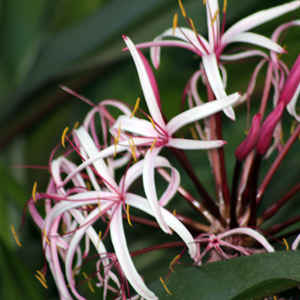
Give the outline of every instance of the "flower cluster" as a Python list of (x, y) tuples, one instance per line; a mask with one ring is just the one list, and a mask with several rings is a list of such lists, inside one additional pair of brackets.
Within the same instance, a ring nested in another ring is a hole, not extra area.
[[(261, 24), (300, 7), (300, 0), (256, 13), (241, 20), (225, 31), (226, 4), (224, 0), (222, 25), (218, 0), (206, 0), (208, 39), (197, 33), (192, 19), (188, 18), (183, 6), (179, 0), (181, 11), (190, 28), (179, 27), (177, 13), (174, 18), (173, 28), (168, 29), (152, 41), (135, 46), (128, 36), (123, 38), (135, 64), (148, 111), (139, 108), (139, 97), (134, 108), (118, 100), (105, 100), (96, 105), (67, 88), (63, 87), (68, 92), (84, 100), (93, 106), (80, 127), (69, 132), (65, 130), (60, 144), (54, 149), (49, 162), (50, 179), (46, 192), (39, 192), (35, 183), (31, 199), (27, 202), (30, 214), (41, 231), (44, 254), (58, 289), (61, 299), (85, 299), (78, 290), (78, 285), (87, 282), (92, 290), (91, 278), (103, 292), (103, 300), (113, 294), (116, 299), (138, 298), (157, 299), (156, 295), (149, 289), (136, 269), (127, 244), (123, 222), (154, 226), (169, 235), (176, 233), (182, 241), (178, 245), (187, 249), (192, 263), (200, 265), (208, 255), (208, 261), (265, 251), (274, 252), (267, 238), (299, 220), (299, 216), (266, 229), (265, 236), (259, 228), (276, 213), (291, 198), (300, 190), (299, 183), (257, 217), (257, 208), (272, 177), (300, 133), (299, 115), (297, 115), (296, 106), (300, 90), (300, 55), (290, 71), (278, 55), (286, 52), (277, 42), (281, 33), (291, 26), (300, 26), (300, 21), (295, 20), (278, 27), (270, 39), (248, 31)], [(158, 69), (160, 62), (160, 48), (165, 46), (183, 47), (202, 57), (200, 67), (189, 80), (183, 93), (189, 108), (167, 121), (163, 111), (157, 84), (150, 65), (139, 49), (150, 48), (153, 65)], [(255, 87), (257, 75), (266, 63), (268, 67), (259, 110), (254, 116), (247, 136), (235, 151), (236, 163), (230, 190), (228, 183), (223, 146), (227, 143), (222, 139), (222, 110), (231, 119), (235, 119), (234, 107), (245, 100), (249, 102)], [(223, 63), (228, 61), (235, 62), (255, 56), (259, 59), (245, 93), (226, 94), (227, 73)], [(216, 198), (212, 197), (196, 175), (195, 167), (191, 164), (186, 150), (206, 150), (211, 166), (216, 188)], [(207, 222), (191, 219), (176, 212), (171, 212), (165, 207), (177, 193)], [(295, 121), (295, 128), (285, 144), (281, 145), (282, 117), (286, 108)], [(260, 183), (259, 172), (263, 158), (270, 158), (271, 151), (277, 151), (276, 157), (264, 178)], [(199, 194), (195, 196), (181, 185), (180, 172), (186, 172)], [(246, 43), (252, 46), (241, 52), (239, 48), (226, 54), (225, 49), (230, 43)], [(176, 169), (163, 154), (166, 147), (181, 164), (181, 170)], [(193, 138), (184, 138), (182, 131), (179, 138), (178, 131), (186, 125), (191, 126)], [(207, 102), (200, 98), (198, 93), (200, 77), (207, 92)], [(166, 189), (161, 193), (157, 192), (156, 173), (165, 182)], [(272, 111), (267, 115), (265, 107), (273, 94)], [(153, 218), (135, 216), (130, 213), (131, 208)], [(143, 189), (135, 189), (135, 181), (142, 179)], [(62, 147), (66, 148), (64, 155), (56, 156), (57, 150)], [(46, 285), (43, 271), (38, 278)], [(92, 272), (85, 266), (93, 262)], [(130, 286), (135, 290), (136, 296), (132, 297)], [(115, 110), (120, 113), (115, 117)], [(85, 273), (86, 268), (91, 274)]]

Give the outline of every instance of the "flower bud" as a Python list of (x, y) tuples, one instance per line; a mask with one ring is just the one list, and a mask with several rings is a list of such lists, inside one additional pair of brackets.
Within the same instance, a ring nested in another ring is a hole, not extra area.
[(261, 115), (262, 114), (258, 113), (253, 117), (250, 130), (245, 140), (240, 144), (236, 150), (235, 155), (238, 161), (243, 161), (254, 148), (255, 147), (260, 134), (261, 122)]
[(269, 115), (264, 122), (262, 126), (260, 135), (257, 144), (257, 153), (261, 155), (265, 154), (269, 147), (273, 136), (273, 132), (275, 127), (277, 123), (280, 119), (282, 115), (285, 106), (283, 101), (280, 101), (276, 107)]

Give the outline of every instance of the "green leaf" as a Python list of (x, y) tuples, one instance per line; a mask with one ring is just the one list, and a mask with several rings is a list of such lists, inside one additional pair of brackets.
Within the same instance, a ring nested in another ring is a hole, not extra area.
[(245, 257), (205, 264), (199, 267), (188, 268), (181, 272), (176, 273), (176, 267), (174, 272), (166, 282), (167, 287), (173, 295), (169, 295), (158, 279), (148, 286), (152, 289), (160, 299), (184, 300), (201, 299), (217, 300), (260, 299), (270, 296), (299, 285), (300, 279), (300, 251), (280, 251), (275, 253), (266, 253)]

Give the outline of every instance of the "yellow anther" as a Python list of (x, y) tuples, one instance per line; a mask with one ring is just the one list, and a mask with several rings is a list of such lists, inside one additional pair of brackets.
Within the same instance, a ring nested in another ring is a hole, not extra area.
[(117, 136), (117, 142), (119, 142), (120, 135), (121, 131), (121, 122), (119, 125)]
[(292, 123), (290, 130), (290, 134), (294, 134), (293, 133), (295, 130), (297, 123), (295, 119)]
[(175, 30), (178, 24), (178, 15), (176, 12), (173, 19), (173, 30), (172, 34), (174, 35), (175, 34)]
[(153, 142), (151, 146), (150, 151), (152, 151), (156, 144), (157, 138), (158, 137), (156, 137)]
[(131, 115), (130, 114), (130, 118), (132, 118), (134, 116), (138, 109), (139, 108), (140, 98), (138, 97), (135, 104), (134, 108)]
[(174, 257), (169, 266), (169, 268), (171, 271), (173, 267), (176, 262), (180, 259), (180, 255), (178, 255)]
[(98, 236), (97, 248), (98, 250), (99, 244), (101, 239), (102, 233), (100, 230)]
[(227, 7), (227, 0), (224, 0), (223, 7), (223, 13), (226, 13)]
[(181, 0), (178, 0), (181, 11), (184, 18), (186, 18), (186, 12), (185, 11), (182, 3)]
[(117, 144), (118, 142), (116, 137), (114, 135), (114, 145), (115, 149), (114, 153), (114, 157), (116, 157), (117, 153)]
[(47, 244), (51, 245), (51, 243), (48, 238), (46, 232), (45, 228), (43, 231)]
[(91, 188), (91, 184), (88, 180), (86, 183), (86, 187), (88, 191), (89, 190), (90, 192)]
[(91, 209), (93, 209), (93, 206), (90, 204), (87, 206)]
[(61, 141), (63, 147), (65, 148), (65, 141), (66, 135), (69, 130), (69, 127), (66, 127), (63, 132), (62, 134)]
[(176, 209), (173, 210), (173, 215), (176, 216)]
[(283, 240), (283, 241), (286, 247), (286, 250), (289, 251), (289, 246), (287, 241), (284, 237)]
[(37, 273), (40, 277), (45, 283), (47, 282), (45, 276), (38, 270), (36, 271)]
[(189, 126), (191, 127), (189, 128), (191, 132), (192, 136), (194, 140), (199, 140), (199, 139), (196, 132), (195, 128), (193, 126)]
[(36, 274), (35, 276), (43, 286), (47, 289), (48, 289), (48, 287), (45, 281), (44, 282), (44, 277), (40, 277), (40, 276)]
[(73, 127), (73, 129), (77, 129), (79, 125), (79, 123), (80, 122), (76, 121)]
[(203, 5), (206, 5), (206, 0), (203, 0)]
[(217, 9), (212, 19), (211, 24), (212, 25), (213, 25), (217, 18), (219, 14), (219, 9)]
[(156, 128), (153, 120), (149, 114), (148, 117), (154, 129), (156, 130)]
[(193, 31), (195, 34), (197, 39), (198, 39), (198, 35), (195, 27), (192, 19), (190, 18), (189, 17), (190, 25), (191, 26)]
[(37, 188), (37, 182), (34, 182), (33, 188), (32, 191), (32, 197), (35, 203), (36, 201), (37, 203), (36, 199), (36, 196), (35, 196)]
[(164, 288), (168, 294), (172, 295), (172, 294), (168, 289), (165, 283), (161, 277), (159, 278)]
[(94, 294), (95, 292), (90, 282), (90, 280), (86, 274), (86, 273), (83, 272), (84, 277), (87, 279), (87, 282), (90, 289)]
[(279, 298), (275, 295), (273, 295), (274, 300), (277, 300)]
[(285, 144), (284, 137), (284, 133), (282, 129), (280, 131), (280, 142), (283, 147)]
[(98, 195), (98, 204), (99, 214), (101, 218), (102, 216), (100, 205), (100, 198)]
[[(132, 137), (129, 141), (128, 139), (128, 142), (130, 146), (132, 154), (132, 156), (134, 160), (134, 162), (137, 162), (137, 159), (135, 153), (136, 153), (135, 149), (135, 145), (133, 140)], [(130, 141), (131, 139), (131, 143)]]
[(132, 226), (132, 224), (130, 220), (129, 207), (128, 203), (127, 205), (127, 220), (130, 226)]
[(15, 230), (13, 225), (9, 226), (11, 227), (11, 230), (15, 239), (16, 242), (19, 247), (23, 247), (22, 246), (18, 238)]

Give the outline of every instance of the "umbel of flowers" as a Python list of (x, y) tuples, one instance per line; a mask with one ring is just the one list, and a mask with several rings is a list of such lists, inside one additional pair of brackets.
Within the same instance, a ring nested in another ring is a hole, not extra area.
[[(273, 248), (267, 238), (300, 220), (300, 217), (295, 217), (261, 231), (260, 227), (300, 190), (299, 181), (292, 189), (288, 190), (258, 217), (257, 210), (272, 177), (292, 146), (296, 147), (297, 138), (300, 132), (299, 116), (295, 108), (300, 90), (300, 55), (290, 70), (281, 59), (286, 51), (277, 43), (282, 32), (292, 26), (300, 26), (300, 21), (295, 20), (280, 26), (270, 38), (249, 32), (255, 27), (300, 7), (300, 1), (295, 1), (256, 13), (241, 20), (225, 31), (226, 0), (221, 17), (217, 0), (206, 0), (208, 39), (197, 33), (192, 20), (187, 15), (180, 0), (180, 9), (190, 28), (178, 27), (178, 15), (174, 17), (173, 27), (167, 30), (152, 41), (135, 46), (128, 36), (122, 36), (133, 59), (143, 92), (143, 100), (138, 99), (134, 108), (119, 100), (105, 100), (96, 105), (63, 86), (65, 90), (89, 103), (92, 107), (79, 129), (65, 130), (60, 144), (53, 150), (49, 162), (50, 179), (45, 193), (35, 184), (28, 205), (29, 212), (41, 231), (44, 255), (58, 289), (61, 299), (86, 299), (76, 288), (83, 283), (88, 284), (93, 291), (101, 288), (103, 300), (113, 295), (116, 299), (157, 299), (156, 295), (149, 289), (133, 263), (132, 256), (141, 254), (152, 249), (130, 252), (127, 243), (123, 223), (131, 225), (136, 222), (162, 230), (165, 234), (172, 235), (180, 253), (171, 264), (172, 269), (186, 249), (191, 259), (191, 264), (199, 265), (205, 262), (266, 251), (273, 252)], [(152, 61), (155, 67), (159, 67), (161, 46), (182, 47), (195, 53), (201, 57), (200, 67), (189, 80), (183, 93), (189, 107), (168, 121), (163, 111), (157, 84), (150, 65), (139, 49), (150, 46)], [(222, 110), (231, 119), (235, 119), (234, 107), (246, 100), (250, 102), (258, 73), (264, 65), (268, 66), (258, 112), (254, 115), (245, 140), (241, 142), (235, 153), (236, 163), (233, 178), (227, 178), (224, 151), (225, 144), (230, 142), (222, 139)], [(226, 95), (227, 72), (222, 62), (243, 60), (254, 56), (259, 58), (245, 92)], [(216, 196), (211, 196), (196, 174), (196, 170), (189, 160), (189, 151), (207, 151), (215, 182)], [(199, 219), (191, 219), (177, 212), (168, 211), (168, 203), (178, 194), (199, 215)], [(294, 120), (294, 127), (285, 144), (281, 144), (282, 116), (288, 112)], [(260, 181), (259, 172), (264, 159), (270, 159), (271, 151), (276, 151), (275, 158), (264, 178)], [(181, 185), (180, 176), (182, 172), (186, 173), (195, 187), (198, 195), (194, 195)], [(182, 167), (178, 170), (161, 153), (167, 147)], [(226, 46), (232, 44), (247, 43), (247, 50), (231, 50), (230, 54), (226, 53)], [(155, 174), (165, 181), (166, 188), (162, 194), (157, 193)], [(185, 137), (177, 132), (188, 124), (192, 131), (192, 136)], [(207, 93), (207, 98), (203, 99), (198, 95), (200, 77)], [(37, 278), (46, 286), (46, 266), (38, 274)], [(137, 192), (134, 183), (142, 178), (143, 192)], [(129, 212), (131, 208), (141, 211), (145, 217), (136, 217)], [(85, 274), (85, 265), (92, 262), (94, 266), (91, 273)], [(146, 101), (147, 111), (139, 109), (139, 101)], [(267, 115), (266, 106), (272, 100), (272, 111)], [(65, 147), (64, 155), (57, 156), (57, 149)], [(110, 113), (111, 108), (119, 111), (118, 117)], [(162, 249), (171, 245), (154, 245)], [(299, 242), (298, 237), (292, 248), (296, 248)], [(165, 282), (161, 279), (162, 283), (169, 293)]]

